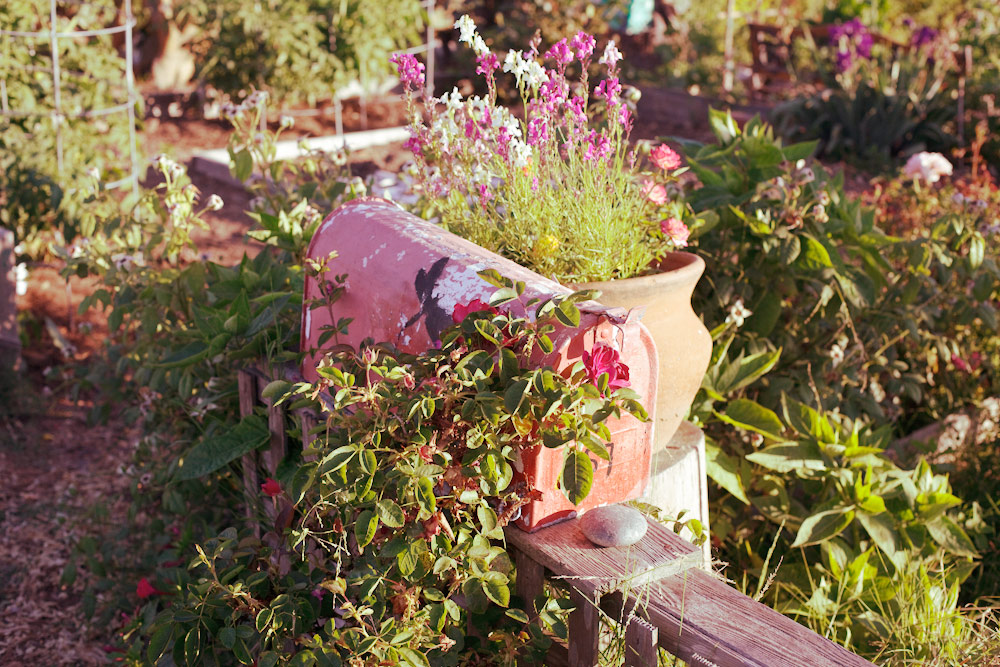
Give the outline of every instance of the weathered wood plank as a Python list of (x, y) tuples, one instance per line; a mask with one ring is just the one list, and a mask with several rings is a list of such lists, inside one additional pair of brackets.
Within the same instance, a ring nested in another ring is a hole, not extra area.
[(625, 656), (624, 663), (625, 667), (648, 667), (657, 665), (658, 655), (657, 647), (658, 641), (658, 631), (656, 627), (644, 619), (638, 618), (631, 618), (627, 623), (625, 638)]
[[(650, 585), (641, 595), (641, 610), (657, 629), (659, 646), (692, 665), (724, 667), (874, 667), (872, 663), (815, 633), (791, 619), (754, 600), (700, 569), (691, 569)], [(622, 612), (622, 596), (616, 593), (602, 598), (602, 610), (613, 618)], [(627, 602), (629, 609), (639, 604), (633, 596)]]
[(569, 615), (568, 632), (569, 645), (568, 658), (571, 667), (596, 667), (599, 663), (600, 612), (597, 604), (598, 600), (573, 588), (570, 591), (570, 600), (575, 608)]
[[(253, 523), (255, 535), (260, 536), (260, 525), (254, 520), (255, 516), (253, 505), (259, 495), (260, 485), (256, 467), (256, 452), (250, 452), (242, 457), (243, 484), (247, 518)], [(257, 400), (257, 384), (255, 375), (247, 370), (240, 370), (237, 377), (238, 386), (239, 409), (241, 418), (252, 414)]]
[(516, 572), (516, 592), (524, 601), (526, 608), (531, 612), (534, 599), (543, 592), (545, 573), (545, 567), (534, 560), (523, 551), (517, 550), (515, 554)]
[(600, 547), (590, 542), (581, 532), (577, 518), (529, 534), (511, 525), (505, 532), (507, 541), (528, 557), (544, 566), (557, 578), (564, 579), (567, 584), (589, 594), (618, 590), (628, 590), (700, 565), (702, 561), (702, 551), (656, 522), (650, 522), (646, 535), (637, 544), (626, 547)]

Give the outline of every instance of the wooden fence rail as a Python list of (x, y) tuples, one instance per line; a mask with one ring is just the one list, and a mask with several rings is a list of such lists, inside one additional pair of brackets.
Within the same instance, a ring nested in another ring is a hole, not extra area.
[[(593, 667), (598, 664), (601, 614), (624, 625), (626, 667), (655, 667), (658, 647), (696, 667), (872, 667), (869, 662), (738, 591), (705, 570), (703, 551), (656, 522), (650, 522), (646, 536), (632, 547), (599, 547), (586, 540), (575, 519), (529, 534), (513, 526), (506, 527), (506, 541), (515, 549), (517, 593), (529, 604), (542, 590), (546, 577), (568, 586), (575, 609), (569, 615), (569, 646), (556, 644), (545, 661), (546, 667)], [(250, 415), (258, 404), (266, 407), (271, 438), (261, 462), (272, 475), (286, 452), (285, 409), (260, 395), (272, 377), (254, 367), (239, 372), (240, 415)], [(244, 484), (249, 500), (260, 494), (257, 453), (248, 454), (243, 461)], [(305, 442), (319, 419), (307, 411), (296, 411)], [(284, 371), (280, 378), (296, 382), (296, 373)]]

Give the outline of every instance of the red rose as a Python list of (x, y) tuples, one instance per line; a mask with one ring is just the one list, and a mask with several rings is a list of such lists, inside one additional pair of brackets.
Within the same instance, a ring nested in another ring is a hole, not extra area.
[(139, 581), (136, 588), (136, 594), (141, 599), (146, 599), (154, 595), (163, 594), (165, 593), (157, 589), (151, 584), (147, 578), (143, 577)]
[(263, 493), (272, 498), (284, 493), (279, 483), (275, 480), (271, 478), (267, 478), (265, 482), (261, 484), (261, 489)]
[(620, 388), (630, 386), (629, 377), (629, 369), (620, 359), (619, 352), (606, 344), (598, 343), (591, 352), (583, 352), (582, 359), (587, 370), (590, 381), (597, 387), (599, 378), (603, 373), (608, 373), (608, 389), (612, 392)]
[(500, 313), (497, 309), (477, 298), (464, 305), (458, 303), (453, 312), (453, 321), (457, 324), (461, 322), (472, 313), (482, 311), (487, 311), (494, 315)]

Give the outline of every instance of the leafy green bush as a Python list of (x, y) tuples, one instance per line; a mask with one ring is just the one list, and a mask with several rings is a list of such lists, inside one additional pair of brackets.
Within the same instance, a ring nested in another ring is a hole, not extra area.
[[(953, 343), (961, 326), (986, 340), (993, 325), (1000, 278), (977, 215), (965, 210), (940, 217), (923, 237), (906, 240), (885, 236), (875, 225), (875, 211), (845, 197), (841, 180), (804, 161), (813, 144), (782, 146), (767, 126), (754, 119), (740, 130), (728, 115), (712, 112), (717, 145), (686, 144), (691, 169), (702, 182), (687, 195), (696, 212), (714, 210), (719, 215), (691, 233), (710, 268), (696, 294), (696, 307), (715, 328), (716, 350), (691, 414), (706, 426), (709, 437), (709, 473), (728, 494), (714, 494), (713, 535), (737, 573), (762, 573), (782, 559), (767, 600), (780, 610), (800, 616), (858, 652), (875, 654), (900, 611), (892, 606), (909, 563), (922, 563), (928, 572), (947, 572), (945, 588), (961, 583), (976, 565), (974, 537), (986, 529), (979, 511), (955, 498), (946, 479), (922, 463), (912, 470), (903, 469), (885, 453), (894, 436), (893, 421), (907, 430), (976, 397), (958, 390), (936, 405), (925, 402), (935, 380), (926, 373), (928, 356)], [(940, 599), (940, 612), (948, 611), (948, 598)]]
[(390, 53), (419, 43), (424, 17), (419, 0), (398, 0), (388, 12), (384, 4), (375, 0), (272, 0), (254, 3), (230, 1), (187, 3), (184, 20), (192, 21), (201, 27), (200, 35), (191, 46), (195, 54), (198, 79), (235, 98), (239, 93), (253, 89), (267, 90), (281, 103), (304, 102), (311, 105), (332, 98), (340, 88), (357, 79), (369, 85), (392, 74), (387, 64)]
[(794, 141), (819, 140), (819, 155), (850, 161), (869, 167), (883, 167), (899, 157), (923, 150), (945, 152), (958, 144), (954, 122), (957, 108), (953, 96), (957, 75), (954, 55), (942, 41), (926, 47), (895, 50), (877, 44), (870, 48), (871, 58), (861, 54), (853, 58), (837, 53), (837, 67), (833, 67), (836, 44), (819, 51), (818, 62), (825, 88), (813, 95), (792, 100), (777, 107), (771, 115), (780, 135)]
[[(18, 37), (0, 35), (0, 77), (5, 85), (6, 106), (15, 114), (0, 116), (0, 224), (14, 231), (26, 254), (39, 259), (48, 253), (48, 242), (66, 243), (88, 232), (79, 222), (86, 193), (92, 189), (95, 178), (110, 182), (127, 176), (130, 167), (129, 118), (124, 111), (104, 115), (101, 111), (129, 100), (124, 82), (125, 63), (108, 35), (75, 39), (63, 37), (56, 40), (60, 70), (60, 108), (63, 115), (54, 119), (56, 95), (52, 73), (53, 55), (49, 37)], [(13, 0), (0, 6), (0, 24), (8, 31), (28, 32), (45, 31), (50, 27), (48, 0)], [(98, 0), (81, 7), (75, 14), (57, 16), (55, 29), (64, 33), (105, 28), (116, 23), (117, 11), (114, 2)], [(83, 115), (96, 112), (93, 118)]]

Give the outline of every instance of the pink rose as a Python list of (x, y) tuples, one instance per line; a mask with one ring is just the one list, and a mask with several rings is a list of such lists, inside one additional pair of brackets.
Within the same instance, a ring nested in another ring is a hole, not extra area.
[(676, 247), (684, 247), (688, 245), (689, 229), (681, 220), (672, 217), (661, 221), (660, 225), (661, 231), (671, 240)]
[(582, 359), (591, 383), (597, 386), (599, 377), (604, 373), (608, 373), (608, 390), (612, 392), (620, 388), (630, 386), (629, 377), (629, 369), (620, 359), (619, 352), (606, 344), (597, 343), (591, 352), (584, 351)]
[(649, 180), (647, 180), (642, 183), (642, 191), (648, 200), (655, 204), (660, 205), (666, 202), (667, 198), (667, 194), (665, 188), (661, 185)]
[(453, 321), (457, 324), (461, 322), (472, 313), (482, 311), (487, 311), (494, 315), (500, 313), (497, 309), (477, 298), (464, 305), (457, 304), (453, 313)]
[(678, 153), (665, 144), (660, 144), (650, 152), (650, 157), (654, 165), (663, 170), (670, 171), (681, 167), (681, 159)]

